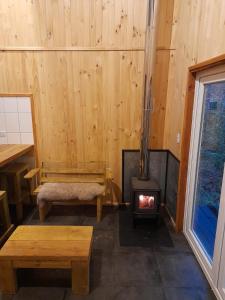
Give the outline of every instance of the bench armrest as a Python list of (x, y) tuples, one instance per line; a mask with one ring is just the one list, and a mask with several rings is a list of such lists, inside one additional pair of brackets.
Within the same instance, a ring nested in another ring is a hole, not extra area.
[(31, 198), (32, 197), (34, 193), (34, 191), (37, 187), (39, 185), (40, 177), (39, 179), (40, 175), (40, 168), (36, 168), (31, 170), (24, 176), (24, 179), (28, 180), (27, 181), (30, 193)]
[(35, 176), (40, 172), (40, 168), (36, 168), (31, 170), (24, 176), (24, 179), (31, 179)]

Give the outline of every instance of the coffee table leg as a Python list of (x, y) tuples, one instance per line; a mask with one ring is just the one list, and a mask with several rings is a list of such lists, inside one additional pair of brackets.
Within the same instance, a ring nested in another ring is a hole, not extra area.
[(11, 261), (0, 261), (0, 290), (1, 290), (3, 294), (15, 294), (17, 290), (17, 286), (16, 273), (15, 269), (13, 269)]
[(72, 264), (72, 290), (74, 294), (81, 295), (87, 295), (89, 292), (89, 261), (83, 262), (85, 261), (73, 261)]

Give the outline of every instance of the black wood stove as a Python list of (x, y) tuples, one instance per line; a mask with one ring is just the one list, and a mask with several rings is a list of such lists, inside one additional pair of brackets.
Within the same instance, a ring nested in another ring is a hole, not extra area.
[(136, 177), (132, 177), (131, 180), (131, 192), (133, 219), (133, 223), (135, 227), (136, 225), (136, 220), (142, 218), (147, 218), (156, 219), (159, 223), (160, 217), (160, 189), (157, 183), (153, 180), (145, 180), (147, 181), (140, 180)]

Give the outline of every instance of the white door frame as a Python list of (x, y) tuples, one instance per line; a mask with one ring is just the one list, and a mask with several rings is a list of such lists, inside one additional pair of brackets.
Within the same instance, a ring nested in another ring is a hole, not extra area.
[[(225, 219), (225, 179), (223, 179), (223, 186), (221, 194), (220, 207), (217, 226), (217, 230), (215, 244), (216, 245), (212, 262), (210, 260), (202, 249), (199, 241), (193, 233), (191, 223), (192, 225), (192, 215), (194, 200), (195, 187), (197, 180), (197, 175), (199, 152), (199, 143), (201, 139), (202, 118), (204, 109), (203, 101), (204, 97), (204, 84), (216, 82), (225, 81), (225, 66), (221, 66), (197, 73), (195, 85), (195, 90), (193, 112), (192, 126), (190, 147), (189, 154), (189, 160), (186, 195), (185, 208), (184, 233), (196, 256), (209, 282), (218, 298), (221, 299), (221, 290), (219, 291), (217, 287), (218, 285), (221, 257), (221, 251), (223, 242)], [(221, 269), (225, 269), (225, 262), (224, 265)], [(224, 283), (225, 281), (225, 270), (224, 272)], [(225, 257), (225, 249), (224, 251), (224, 259)]]
[(218, 227), (216, 239), (215, 243), (220, 244), (221, 244), (221, 249), (220, 253), (218, 253), (217, 257), (218, 261), (216, 262), (218, 265), (218, 280), (217, 284), (219, 292), (223, 299), (225, 299), (225, 223), (225, 173), (225, 166), (224, 168), (224, 172), (222, 188), (221, 195), (220, 204), (220, 208), (218, 218)]

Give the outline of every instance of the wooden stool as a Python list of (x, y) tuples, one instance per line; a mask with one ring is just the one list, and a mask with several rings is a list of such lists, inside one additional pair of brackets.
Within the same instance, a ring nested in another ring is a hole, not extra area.
[[(27, 164), (21, 163), (13, 163), (4, 168), (0, 170), (1, 186), (4, 190), (7, 190), (8, 194), (9, 203), (12, 203), (16, 205), (16, 209), (17, 221), (21, 221), (23, 217), (23, 196), (21, 184), (21, 178), (22, 180), (24, 174), (28, 172), (29, 168)], [(12, 185), (12, 191), (11, 188), (11, 183)]]

